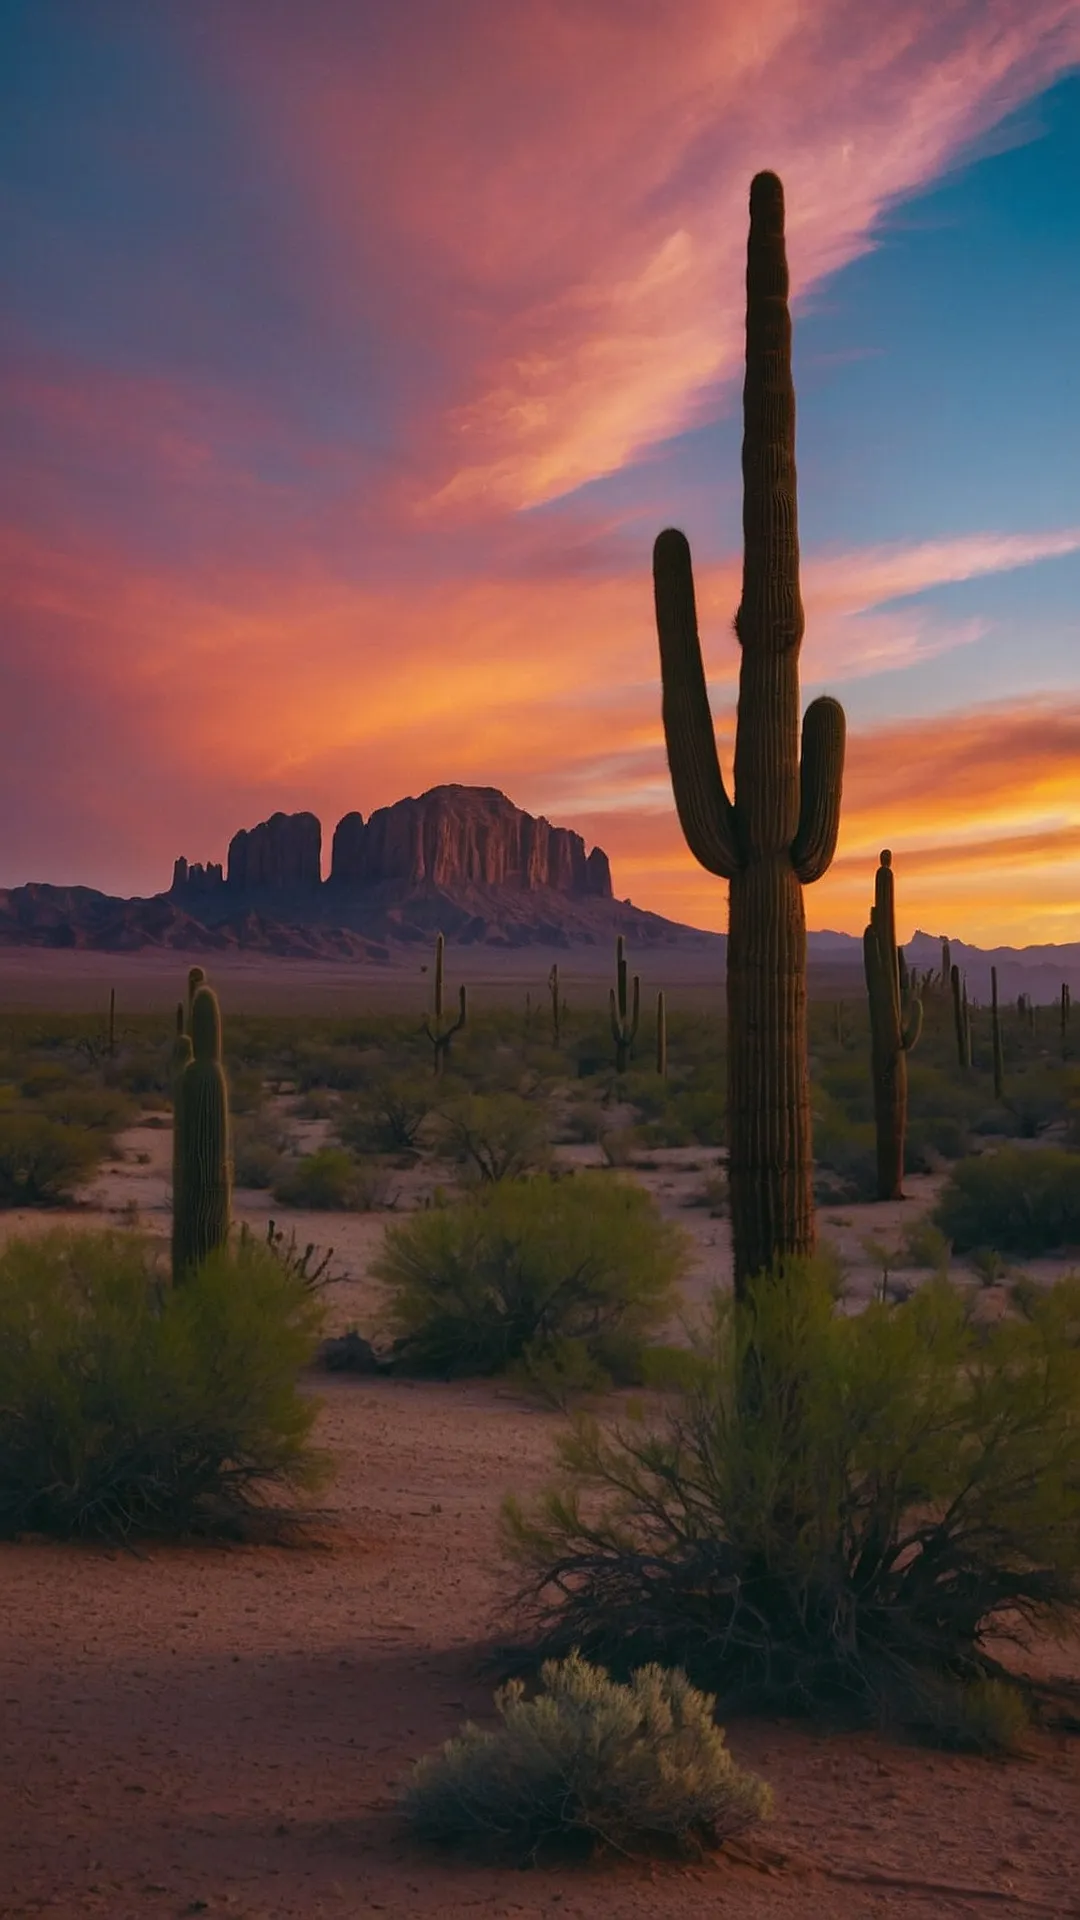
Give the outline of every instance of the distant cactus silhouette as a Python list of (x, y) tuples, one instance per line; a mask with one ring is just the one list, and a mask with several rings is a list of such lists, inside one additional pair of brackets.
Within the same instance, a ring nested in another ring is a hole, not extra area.
[(999, 1012), (997, 970), (995, 966), (991, 966), (991, 1027), (993, 1074), (995, 1098), (1000, 1101), (1004, 1099), (1003, 1086), (1003, 1047)]
[(870, 1010), (872, 1071), (876, 1130), (877, 1198), (883, 1200), (903, 1199), (904, 1146), (907, 1115), (907, 1053), (915, 1047), (921, 1031), (923, 1013), (922, 1002), (908, 984), (902, 951), (896, 943), (894, 887), (890, 850), (881, 851), (875, 886), (875, 900), (864, 936), (864, 965)]
[(640, 981), (637, 975), (633, 976), (631, 993), (628, 1000), (628, 973), (623, 935), (618, 935), (616, 949), (616, 987), (610, 990), (609, 999), (611, 1028), (616, 1050), (616, 1072), (621, 1074), (626, 1070), (638, 1029), (640, 1010)]
[(814, 1248), (811, 1123), (806, 1026), (806, 938), (803, 886), (823, 876), (832, 859), (839, 825), (845, 730), (844, 710), (829, 696), (812, 701), (804, 717), (800, 761), (798, 654), (805, 624), (799, 586), (795, 452), (795, 414), (782, 185), (773, 173), (760, 173), (750, 186), (743, 456), (743, 591), (734, 627), (742, 649), (734, 762), (734, 800), (727, 796), (718, 759), (700, 648), (689, 546), (682, 532), (668, 528), (654, 543), (654, 582), (664, 695), (663, 717), (676, 806), (690, 850), (705, 868), (730, 883), (727, 977), (729, 1177), (736, 1292), (757, 1273)]
[(464, 984), (459, 988), (459, 1012), (457, 1020), (449, 1026), (444, 1026), (444, 935), (439, 931), (436, 940), (434, 994), (434, 1027), (425, 1015), (422, 1030), (433, 1045), (435, 1074), (441, 1075), (452, 1039), (467, 1023), (467, 996)]
[[(216, 994), (207, 985), (197, 985), (192, 1002), (190, 1044), (192, 1056), (180, 1072), (175, 1091), (178, 1167), (177, 1189), (174, 1193), (173, 1278), (177, 1283), (196, 1270), (211, 1252), (226, 1243), (230, 1229), (231, 1181), (228, 1093), (222, 1061), (221, 1020)], [(177, 1035), (173, 1057), (178, 1059), (183, 1036)]]

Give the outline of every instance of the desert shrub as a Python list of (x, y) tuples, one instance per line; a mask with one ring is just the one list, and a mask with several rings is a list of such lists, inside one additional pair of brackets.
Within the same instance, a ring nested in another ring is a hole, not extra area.
[(108, 1086), (121, 1089), (139, 1098), (153, 1097), (168, 1100), (171, 1090), (171, 1068), (169, 1062), (169, 1047), (163, 1045), (155, 1050), (140, 1048), (125, 1052), (103, 1063), (102, 1077)]
[(281, 1174), (283, 1157), (289, 1145), (289, 1131), (264, 1113), (240, 1117), (234, 1119), (232, 1127), (232, 1147), (235, 1183), (238, 1188), (265, 1190), (272, 1188)]
[(644, 1340), (671, 1312), (674, 1286), (686, 1267), (684, 1235), (663, 1220), (649, 1196), (639, 1188), (593, 1173), (569, 1179), (495, 1183), (450, 1206), (436, 1206), (388, 1228), (383, 1251), (370, 1270), (391, 1289), (391, 1313), (402, 1365), (445, 1376), (495, 1373), (514, 1363), (541, 1360), (560, 1338), (583, 1342), (600, 1364)]
[(643, 1122), (639, 1130), (642, 1143), (650, 1147), (680, 1147), (695, 1145), (695, 1140), (690, 1128), (680, 1115), (675, 1103), (669, 1100), (655, 1117)]
[(944, 1115), (916, 1117), (910, 1120), (906, 1131), (904, 1166), (906, 1172), (934, 1171), (939, 1160), (955, 1160), (961, 1158), (968, 1150), (968, 1129), (962, 1121), (953, 1115)]
[(934, 1279), (902, 1305), (837, 1316), (827, 1279), (812, 1262), (792, 1263), (784, 1275), (756, 1281), (741, 1306), (717, 1297), (709, 1337), (696, 1352), (697, 1377), (652, 1418), (608, 1430), (581, 1416), (561, 1445), (562, 1480), (529, 1515), (512, 1499), (504, 1506), (505, 1541), (525, 1574), (517, 1599), (536, 1653), (555, 1658), (575, 1647), (621, 1674), (651, 1659), (680, 1667), (726, 1700), (790, 1711), (849, 1707), (927, 1724), (927, 1686), (1007, 1678), (988, 1650), (987, 1636), (1080, 1614), (1080, 1349), (1073, 1338), (1080, 1313), (1080, 1281), (1061, 1282), (1030, 1307), (1030, 1319), (978, 1325), (965, 1298)]
[(730, 1206), (730, 1193), (727, 1167), (721, 1166), (709, 1175), (700, 1187), (688, 1196), (686, 1203), (688, 1207), (705, 1207), (712, 1217), (726, 1217)]
[(13, 1207), (57, 1204), (70, 1197), (72, 1189), (93, 1176), (107, 1141), (100, 1132), (62, 1124), (26, 1110), (0, 1114), (0, 1206)]
[(585, 1099), (574, 1099), (569, 1107), (561, 1132), (561, 1137), (573, 1143), (593, 1144), (598, 1142), (611, 1125), (610, 1113), (600, 1100), (590, 1097)]
[(941, 1194), (933, 1219), (960, 1253), (988, 1245), (1001, 1252), (1033, 1255), (1080, 1244), (1080, 1158), (1061, 1148), (1008, 1148), (958, 1162)]
[(294, 1071), (297, 1086), (302, 1094), (318, 1087), (338, 1091), (352, 1091), (366, 1087), (385, 1066), (381, 1052), (369, 1048), (312, 1044), (298, 1047), (295, 1054)]
[(258, 1113), (264, 1102), (265, 1088), (262, 1074), (257, 1069), (230, 1061), (228, 1067), (228, 1078), (230, 1109), (234, 1115), (253, 1115)]
[(1020, 1688), (1004, 1679), (994, 1678), (962, 1682), (946, 1680), (923, 1686), (921, 1724), (936, 1745), (958, 1751), (1001, 1756), (1019, 1751), (1031, 1726), (1032, 1714)]
[(343, 1148), (327, 1146), (282, 1166), (273, 1185), (273, 1197), (286, 1205), (318, 1211), (351, 1209), (356, 1206), (360, 1187), (360, 1168), (354, 1155)]
[(550, 1159), (551, 1135), (550, 1123), (542, 1107), (513, 1093), (469, 1096), (450, 1105), (441, 1117), (439, 1131), (441, 1149), (464, 1169), (467, 1177), (485, 1184), (514, 1179), (545, 1166)]
[(934, 1222), (929, 1213), (908, 1222), (901, 1236), (901, 1249), (907, 1263), (914, 1267), (929, 1269), (943, 1275), (947, 1274), (952, 1248), (948, 1238)]
[(46, 1097), (75, 1091), (82, 1083), (82, 1074), (71, 1065), (61, 1061), (32, 1059), (24, 1064), (19, 1083), (19, 1091), (26, 1100), (39, 1101)]
[(813, 1122), (813, 1146), (815, 1165), (815, 1194), (820, 1199), (840, 1199), (857, 1202), (875, 1199), (877, 1190), (876, 1136), (873, 1122), (851, 1122), (827, 1095), (815, 1095)]
[(676, 1092), (669, 1103), (668, 1114), (671, 1126), (685, 1130), (685, 1141), (672, 1143), (720, 1147), (727, 1144), (727, 1119), (724, 1071), (721, 1067), (707, 1085), (690, 1087)]
[(714, 1719), (714, 1700), (691, 1687), (683, 1674), (647, 1666), (623, 1686), (575, 1654), (542, 1667), (540, 1694), (528, 1702), (521, 1681), (508, 1683), (495, 1697), (501, 1726), (490, 1732), (467, 1722), (463, 1732), (417, 1764), (402, 1799), (403, 1811), (423, 1838), (444, 1843), (464, 1842), (531, 1862), (551, 1848), (606, 1847), (625, 1852), (662, 1846), (696, 1850), (718, 1846), (769, 1814), (772, 1794), (760, 1778), (736, 1766)]
[(384, 1078), (377, 1082), (359, 1103), (338, 1115), (336, 1130), (344, 1145), (362, 1152), (419, 1153), (424, 1126), (435, 1107), (435, 1096), (432, 1077), (422, 1080)]
[(180, 1289), (167, 1284), (145, 1242), (126, 1234), (75, 1234), (59, 1231), (32, 1241), (12, 1241), (0, 1254), (0, 1534), (25, 1531), (112, 1536), (143, 1532), (177, 1532), (236, 1520), (270, 1489), (315, 1484), (320, 1462), (307, 1443), (317, 1405), (297, 1388), (297, 1371), (312, 1358), (321, 1316), (316, 1301), (264, 1248), (250, 1245), (217, 1253)]
[(46, 1118), (64, 1125), (100, 1131), (108, 1136), (134, 1124), (139, 1114), (137, 1105), (120, 1090), (88, 1085), (77, 1084), (45, 1093), (37, 1100), (37, 1110)]

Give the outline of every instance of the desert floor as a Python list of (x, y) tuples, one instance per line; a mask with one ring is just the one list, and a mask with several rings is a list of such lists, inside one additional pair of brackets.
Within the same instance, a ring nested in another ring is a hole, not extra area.
[[(322, 1376), (311, 1379), (323, 1402), (320, 1437), (339, 1463), (319, 1533), (303, 1546), (102, 1550), (31, 1541), (0, 1547), (0, 1694), (4, 1716), (0, 1915), (134, 1919), (208, 1912), (264, 1920), (323, 1915), (605, 1915), (605, 1920), (801, 1915), (1080, 1914), (1080, 1741), (1052, 1733), (1033, 1736), (1029, 1757), (1002, 1763), (934, 1753), (864, 1735), (815, 1733), (795, 1723), (744, 1721), (728, 1725), (732, 1751), (773, 1785), (777, 1813), (754, 1840), (699, 1866), (620, 1864), (522, 1872), (458, 1863), (418, 1850), (399, 1823), (393, 1798), (412, 1761), (451, 1735), (465, 1718), (491, 1715), (491, 1685), (477, 1674), (477, 1651), (498, 1627), (504, 1577), (494, 1529), (503, 1492), (528, 1493), (544, 1484), (562, 1417), (494, 1384), (422, 1384)], [(75, 1212), (2, 1216), (3, 1232), (40, 1231), (63, 1218), (90, 1226), (130, 1224), (165, 1233), (169, 1127), (152, 1116), (129, 1134)], [(238, 1195), (238, 1213), (259, 1230), (272, 1212), (334, 1255), (331, 1326), (375, 1327), (381, 1302), (363, 1270), (387, 1216), (290, 1214), (253, 1193)], [(651, 1156), (657, 1164), (638, 1175), (694, 1234), (697, 1254), (684, 1299), (692, 1322), (727, 1260), (726, 1223), (688, 1204), (717, 1156), (689, 1150)], [(860, 1246), (867, 1233), (885, 1241), (932, 1197), (935, 1182), (920, 1180), (903, 1206), (826, 1209), (820, 1229), (856, 1260), (855, 1287), (867, 1294), (879, 1279)], [(1077, 1649), (1040, 1648), (1033, 1657), (1042, 1670), (1080, 1671)]]

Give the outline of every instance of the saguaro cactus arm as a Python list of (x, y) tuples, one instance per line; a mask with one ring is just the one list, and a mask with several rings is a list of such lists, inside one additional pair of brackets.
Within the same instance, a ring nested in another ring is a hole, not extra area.
[(699, 639), (690, 550), (685, 535), (677, 529), (665, 529), (655, 540), (653, 561), (654, 589), (663, 689), (663, 722), (677, 814), (690, 850), (702, 866), (722, 879), (731, 879), (742, 864), (733, 805), (726, 792), (720, 768)]
[(821, 696), (809, 705), (803, 718), (800, 769), (800, 820), (791, 852), (792, 863), (800, 881), (807, 885), (821, 878), (832, 863), (839, 831), (846, 732), (846, 721), (842, 705), (830, 696)]

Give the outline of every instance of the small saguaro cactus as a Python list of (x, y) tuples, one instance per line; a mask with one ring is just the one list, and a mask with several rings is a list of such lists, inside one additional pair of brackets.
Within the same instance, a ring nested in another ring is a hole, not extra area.
[(559, 1049), (561, 1036), (559, 971), (557, 962), (552, 964), (548, 978), (548, 985), (551, 1001), (552, 1033), (552, 1044), (555, 1049)]
[(991, 966), (991, 1027), (993, 1074), (995, 1098), (999, 1101), (1003, 1100), (1003, 1049), (999, 1011), (997, 969)]
[(952, 968), (950, 942), (946, 937), (941, 938), (941, 957), (942, 961), (941, 982), (942, 988), (945, 993), (950, 992), (951, 976)]
[[(217, 997), (207, 985), (197, 986), (191, 1005), (190, 1059), (180, 1072), (175, 1088), (177, 1179), (174, 1195), (173, 1256), (174, 1283), (193, 1273), (212, 1252), (227, 1242), (230, 1227), (231, 1175), (228, 1093), (222, 1061), (221, 1020)], [(178, 1033), (173, 1058), (178, 1061), (183, 1036)]]
[(902, 1186), (907, 1109), (907, 1053), (915, 1047), (922, 1027), (923, 1003), (909, 987), (902, 952), (896, 941), (894, 886), (890, 850), (882, 850), (876, 878), (874, 903), (864, 935), (864, 967), (868, 993), (871, 1031), (871, 1053), (877, 1149), (877, 1199), (896, 1200), (903, 1198)]
[(173, 1105), (172, 1172), (172, 1261), (174, 1274), (177, 1270), (177, 1228), (182, 1216), (182, 1209), (178, 1199), (182, 1175), (181, 1126), (179, 1083), (184, 1070), (193, 1057), (191, 1037), (186, 1028), (184, 1002), (177, 1002), (174, 1038), (170, 1061), (170, 1081)]
[(640, 1010), (640, 977), (634, 974), (628, 1003), (628, 975), (624, 937), (619, 934), (616, 949), (616, 986), (610, 990), (609, 1001), (611, 1028), (616, 1050), (616, 1071), (620, 1074), (626, 1071), (638, 1029)]
[(467, 996), (464, 984), (459, 988), (459, 1010), (457, 1020), (448, 1026), (444, 1026), (444, 957), (445, 943), (443, 934), (439, 932), (436, 938), (434, 988), (434, 1024), (425, 1016), (422, 1029), (432, 1044), (434, 1073), (441, 1076), (452, 1039), (467, 1024)]
[(671, 528), (659, 534), (654, 550), (654, 583), (663, 685), (663, 719), (676, 808), (690, 851), (707, 870), (730, 883), (727, 977), (729, 1178), (736, 1293), (757, 1273), (814, 1250), (811, 1117), (806, 1019), (806, 935), (803, 887), (823, 876), (832, 861), (839, 825), (845, 730), (844, 710), (829, 696), (812, 701), (804, 716), (800, 758), (798, 657), (805, 624), (799, 584), (795, 450), (795, 413), (782, 184), (774, 173), (760, 173), (751, 183), (742, 461), (744, 554), (741, 602), (734, 622), (741, 653), (734, 761), (734, 799), (728, 797), (719, 763), (698, 634), (691, 557), (685, 535)]
[(959, 966), (953, 963), (950, 977), (959, 1067), (966, 1072), (971, 1066), (971, 1039), (970, 1014), (967, 1003), (966, 988), (966, 979), (962, 982)]
[(667, 1042), (666, 997), (662, 988), (657, 994), (656, 1025), (656, 1069), (661, 1078), (667, 1079)]

